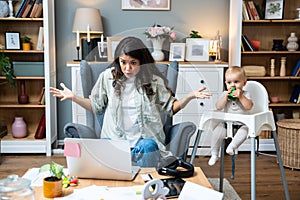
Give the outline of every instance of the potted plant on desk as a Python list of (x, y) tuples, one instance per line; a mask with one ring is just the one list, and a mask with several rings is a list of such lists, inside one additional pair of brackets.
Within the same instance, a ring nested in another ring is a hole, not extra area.
[(44, 195), (46, 198), (50, 198), (59, 197), (62, 195), (62, 180), (65, 176), (63, 172), (63, 166), (54, 162), (50, 163), (52, 164), (47, 164), (42, 166), (39, 171), (40, 172), (50, 171), (51, 175), (43, 179), (43, 189)]
[(78, 184), (78, 178), (74, 176), (72, 177), (66, 176), (63, 171), (63, 166), (54, 162), (50, 163), (52, 164), (46, 164), (41, 167), (39, 171), (40, 173), (43, 172), (50, 171), (51, 176), (44, 178), (43, 183), (43, 188), (44, 196), (48, 198), (51, 198), (58, 197), (62, 196), (62, 188), (65, 188), (69, 186), (74, 186)]

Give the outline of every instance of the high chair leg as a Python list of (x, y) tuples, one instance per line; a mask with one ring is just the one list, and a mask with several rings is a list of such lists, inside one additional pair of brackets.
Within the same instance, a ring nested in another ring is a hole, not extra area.
[(219, 188), (219, 192), (223, 192), (223, 185), (224, 169), (224, 157), (225, 141), (227, 139), (223, 139), (221, 143), (221, 148), (220, 163), (220, 173)]
[(272, 131), (272, 133), (273, 137), (276, 150), (278, 162), (279, 164), (281, 175), (284, 188), (286, 200), (290, 200), (289, 192), (288, 190), (288, 186), (286, 180), (283, 164), (280, 150), (278, 142), (277, 133), (276, 131)]

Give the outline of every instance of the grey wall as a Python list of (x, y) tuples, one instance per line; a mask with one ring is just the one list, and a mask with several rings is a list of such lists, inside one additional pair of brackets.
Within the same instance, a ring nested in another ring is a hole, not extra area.
[[(169, 26), (174, 26), (179, 39), (188, 36), (191, 30), (197, 30), (202, 37), (214, 38), (218, 29), (223, 39), (223, 49), (225, 53), (222, 59), (227, 60), (228, 38), (229, 16), (229, 4), (230, 0), (171, 0), (171, 11), (126, 11), (121, 9), (121, 0), (55, 0), (56, 16), (56, 36), (57, 70), (57, 83), (64, 82), (67, 87), (71, 88), (71, 69), (66, 67), (66, 63), (77, 57), (75, 48), (76, 44), (76, 34), (72, 33), (73, 20), (76, 8), (85, 7), (92, 7), (100, 9), (104, 26), (104, 36), (129, 35), (136, 35), (147, 42), (142, 33), (148, 27), (156, 23)], [(58, 101), (57, 113), (58, 117), (58, 130), (59, 139), (63, 139), (63, 126), (68, 122), (72, 122), (72, 116), (71, 101), (66, 101), (62, 102)]]

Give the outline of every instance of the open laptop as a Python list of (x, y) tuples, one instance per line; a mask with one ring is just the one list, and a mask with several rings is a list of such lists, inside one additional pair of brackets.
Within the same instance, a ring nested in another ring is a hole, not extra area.
[(81, 178), (100, 179), (123, 180), (133, 180), (141, 167), (136, 166), (132, 166), (130, 148), (129, 142), (125, 140), (94, 139), (76, 138), (65, 138), (64, 142), (65, 144), (64, 150), (64, 154), (66, 157), (67, 165), (69, 172), (70, 176), (76, 176)]

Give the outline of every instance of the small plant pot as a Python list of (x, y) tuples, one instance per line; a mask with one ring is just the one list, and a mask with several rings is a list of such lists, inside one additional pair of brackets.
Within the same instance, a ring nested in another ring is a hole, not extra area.
[(43, 183), (43, 189), (44, 197), (49, 198), (53, 198), (62, 196), (62, 179), (58, 179), (58, 178), (51, 176), (53, 177), (48, 177), (44, 178)]
[(29, 43), (22, 43), (23, 50), (31, 50), (31, 44)]

